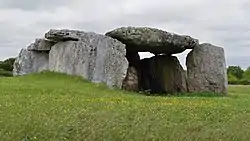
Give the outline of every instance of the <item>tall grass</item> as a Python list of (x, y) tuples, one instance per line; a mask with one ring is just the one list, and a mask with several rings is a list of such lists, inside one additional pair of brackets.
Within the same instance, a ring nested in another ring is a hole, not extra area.
[(111, 141), (146, 140), (150, 141), (155, 140), (188, 140), (192, 141), (211, 140), (249, 140), (250, 136), (250, 86), (229, 86), (229, 96), (225, 97), (211, 96), (182, 96), (160, 97), (140, 95), (134, 93), (116, 90), (109, 90), (104, 85), (91, 83), (78, 77), (71, 77), (63, 74), (47, 73), (35, 74), (20, 77), (4, 78), (0, 78), (0, 140), (7, 141), (22, 141), (39, 140), (43, 141), (80, 140), (93, 141), (104, 140)]

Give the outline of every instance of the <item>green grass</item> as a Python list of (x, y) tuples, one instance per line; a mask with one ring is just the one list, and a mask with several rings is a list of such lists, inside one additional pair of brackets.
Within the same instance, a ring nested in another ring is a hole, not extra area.
[(105, 86), (90, 83), (77, 77), (71, 77), (61, 74), (43, 73), (41, 74), (34, 74), (22, 77), (6, 78), (0, 78), (0, 141), (29, 141), (33, 140), (46, 141), (78, 140), (95, 141), (103, 140), (108, 141), (136, 141), (183, 140), (198, 141), (207, 140), (220, 141), (237, 140), (241, 141), (250, 139), (250, 86), (229, 86), (229, 94), (227, 97), (207, 96), (202, 97), (200, 96), (157, 97), (140, 95), (128, 92), (107, 89)]

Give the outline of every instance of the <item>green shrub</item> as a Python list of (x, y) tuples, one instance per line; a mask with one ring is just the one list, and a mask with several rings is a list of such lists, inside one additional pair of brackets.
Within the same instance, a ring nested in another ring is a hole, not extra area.
[(12, 71), (13, 70), (13, 66), (15, 59), (16, 58), (10, 58), (3, 61), (0, 61), (0, 69), (7, 71)]
[(228, 76), (228, 83), (231, 84), (238, 84), (238, 80), (239, 81), (236, 76), (232, 75), (234, 74), (229, 73)]
[(12, 77), (13, 75), (12, 71), (8, 71), (2, 70), (0, 68), (0, 77)]
[(250, 85), (250, 67), (245, 70), (243, 70), (238, 66), (229, 66), (227, 70), (228, 79), (228, 83), (232, 85)]
[(243, 77), (244, 70), (239, 66), (229, 66), (227, 69), (227, 74), (231, 74), (237, 78), (238, 79), (242, 79)]
[(249, 85), (249, 81), (248, 80), (243, 78), (244, 79), (239, 80), (238, 83), (238, 84), (243, 85)]

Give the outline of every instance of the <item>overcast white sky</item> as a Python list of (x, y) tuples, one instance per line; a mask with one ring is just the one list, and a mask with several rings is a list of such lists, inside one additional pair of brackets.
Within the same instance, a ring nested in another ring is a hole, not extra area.
[[(125, 26), (147, 26), (161, 29), (179, 34), (189, 35), (200, 40), (200, 42), (207, 42), (224, 48), (226, 55), (227, 65), (239, 65), (245, 68), (250, 65), (250, 0), (0, 0), (0, 60), (16, 56), (22, 47), (23, 49), (37, 38), (43, 37), (44, 33), (53, 28), (60, 29), (64, 28), (75, 29), (86, 31), (92, 31), (98, 33), (104, 33), (118, 27)], [(183, 65), (185, 57), (188, 51), (178, 55)]]

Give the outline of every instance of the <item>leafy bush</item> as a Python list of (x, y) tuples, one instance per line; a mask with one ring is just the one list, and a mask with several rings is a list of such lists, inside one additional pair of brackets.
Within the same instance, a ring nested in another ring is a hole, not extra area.
[(13, 71), (13, 63), (14, 65), (15, 58), (10, 58), (3, 61), (0, 61), (0, 78), (1, 76), (4, 77), (9, 77), (13, 76), (12, 69)]
[(249, 81), (248, 80), (243, 78), (244, 79), (239, 80), (238, 83), (238, 84), (243, 85), (249, 85)]
[(247, 69), (245, 71), (238, 66), (229, 66), (227, 70), (228, 79), (228, 83), (234, 85), (250, 85), (250, 67)]
[(12, 71), (13, 70), (13, 66), (15, 59), (16, 58), (10, 58), (8, 59), (7, 59), (3, 61), (0, 62), (0, 69), (7, 71)]
[(228, 83), (231, 84), (238, 84), (238, 80), (239, 81), (236, 76), (232, 75), (234, 74), (229, 73), (228, 76)]
[(239, 66), (229, 66), (227, 70), (227, 73), (230, 74), (234, 75), (237, 79), (242, 79), (244, 71), (245, 70), (241, 70), (243, 69)]
[(2, 70), (0, 68), (0, 77), (12, 77), (13, 75), (12, 71), (8, 71)]

